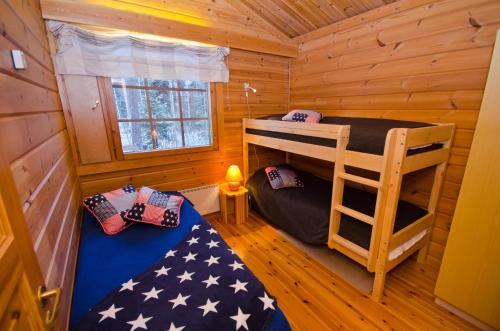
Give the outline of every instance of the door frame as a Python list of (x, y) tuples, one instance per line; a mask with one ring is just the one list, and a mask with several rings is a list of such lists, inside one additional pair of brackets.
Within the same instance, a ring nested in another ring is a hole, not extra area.
[[(4, 288), (9, 287), (10, 292), (13, 292), (15, 288), (24, 278), (27, 282), (30, 290), (29, 301), (25, 303), (30, 309), (31, 317), (35, 319), (36, 324), (41, 330), (48, 329), (48, 326), (44, 323), (47, 312), (38, 302), (38, 291), (44, 284), (43, 276), (32, 242), (9, 164), (3, 151), (0, 151), (0, 264), (14, 269), (0, 277), (0, 289), (3, 295)], [(3, 317), (4, 311), (12, 299), (11, 295), (2, 296), (2, 300), (6, 300), (0, 305), (0, 318)]]

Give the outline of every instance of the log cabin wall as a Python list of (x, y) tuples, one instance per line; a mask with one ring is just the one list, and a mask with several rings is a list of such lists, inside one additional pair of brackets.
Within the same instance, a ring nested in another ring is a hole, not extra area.
[[(82, 191), (84, 195), (111, 190), (126, 184), (131, 183), (137, 186), (147, 185), (154, 188), (164, 190), (179, 190), (223, 181), (228, 166), (235, 163), (242, 167), (242, 117), (255, 117), (284, 112), (288, 111), (289, 89), (289, 58), (235, 49), (232, 49), (227, 61), (230, 73), (230, 80), (228, 84), (223, 84), (218, 97), (223, 104), (219, 113), (219, 151), (193, 153), (143, 159), (104, 162), (77, 166), (80, 177)], [(254, 167), (272, 163), (279, 163), (284, 161), (284, 154), (257, 148), (256, 150), (251, 149), (251, 160)], [(255, 94), (249, 94), (250, 113), (247, 109), (243, 87), (243, 82), (248, 82), (259, 91)], [(258, 158), (254, 158), (257, 151)]]
[[(496, 30), (500, 28), (500, 2), (493, 0), (445, 0), (441, 1), (402, 1), (296, 38), (300, 44), (298, 57), (293, 60), (291, 66), (290, 108), (316, 109), (327, 115), (373, 117), (432, 122), (450, 122), (456, 124), (456, 132), (440, 201), (428, 257), (425, 263), (439, 268), (455, 207), (475, 127), (490, 62)], [(413, 195), (425, 195), (424, 185), (429, 176), (417, 173), (417, 180), (409, 178), (413, 184), (409, 193)], [(321, 163), (307, 163), (311, 169), (324, 174)]]
[(147, 0), (109, 0), (105, 1), (83, 0), (76, 1), (58, 0), (42, 0), (42, 12), (45, 19), (56, 20), (138, 32), (195, 41), (223, 46), (285, 56), (297, 56), (297, 47), (283, 32), (251, 10), (243, 3), (239, 1), (216, 0), (191, 0), (169, 1)]
[[(62, 294), (60, 307), (61, 325), (65, 325), (68, 316), (73, 282), (77, 240), (79, 227), (76, 221), (80, 196), (79, 186), (71, 154), (68, 136), (52, 63), (50, 57), (44, 22), (41, 15), (40, 6), (37, 0), (16, 1), (10, 0), (0, 0), (0, 137), (2, 152), (7, 155), (30, 232), (47, 288), (62, 287)], [(14, 70), (10, 52), (11, 48), (24, 51), (27, 62), (27, 70)]]

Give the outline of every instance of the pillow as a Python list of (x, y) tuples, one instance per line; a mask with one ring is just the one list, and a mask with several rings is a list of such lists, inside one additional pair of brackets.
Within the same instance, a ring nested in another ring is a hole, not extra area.
[(302, 181), (295, 172), (295, 171), (291, 169), (286, 167), (279, 166), (277, 167), (266, 167), (265, 172), (268, 178), (269, 182), (271, 186), (275, 190), (288, 187), (304, 187), (304, 183)]
[(133, 224), (133, 223), (126, 219), (125, 215), (133, 205), (137, 194), (135, 187), (131, 184), (120, 189), (105, 193), (93, 195), (84, 199), (83, 203), (87, 210), (97, 219), (103, 230), (106, 234), (111, 235), (118, 233)]
[(181, 196), (157, 191), (147, 187), (142, 187), (139, 191), (132, 207), (127, 213), (125, 217), (129, 220), (134, 222), (147, 223), (167, 227), (178, 227), (180, 220), (180, 212), (181, 206), (184, 200), (185, 199)]
[(321, 119), (322, 118), (321, 113), (310, 110), (304, 110), (296, 109), (298, 110), (293, 110), (291, 111), (281, 119), (284, 121), (307, 122), (310, 123), (318, 123)]

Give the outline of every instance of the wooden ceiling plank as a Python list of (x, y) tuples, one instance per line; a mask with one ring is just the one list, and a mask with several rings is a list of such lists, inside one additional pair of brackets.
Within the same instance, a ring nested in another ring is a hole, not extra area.
[(431, 3), (435, 2), (435, 0), (399, 0), (399, 1), (380, 7), (346, 19), (294, 38), (292, 39), (298, 44), (324, 37), (339, 31), (348, 29), (367, 22), (382, 18), (391, 14), (411, 9)]
[(269, 0), (281, 9), (283, 13), (285, 13), (294, 20), (298, 22), (303, 26), (309, 31), (313, 30), (319, 27), (312, 21), (303, 15), (298, 9), (294, 0)]
[(293, 3), (293, 7), (298, 14), (302, 17), (306, 19), (314, 24), (315, 28), (318, 28), (330, 24), (332, 20), (325, 12), (321, 10), (319, 6), (315, 0), (307, 1), (285, 0), (289, 3)]
[(256, 13), (271, 24), (287, 35), (291, 38), (301, 34), (301, 29), (286, 21), (282, 16), (276, 15), (272, 8), (267, 8), (262, 4), (258, 1), (250, 0), (239, 0), (243, 2)]
[(333, 1), (329, 0), (318, 0), (318, 4), (320, 9), (331, 17), (333, 22), (335, 22), (344, 19), (348, 17), (345, 13), (345, 12), (338, 8), (338, 7)]
[[(157, 35), (177, 38), (260, 52), (290, 57), (295, 57), (297, 53), (297, 46), (285, 42), (266, 39), (265, 33), (255, 32), (248, 34), (229, 32), (226, 28), (221, 28), (212, 22), (206, 22), (199, 25), (180, 21), (167, 17), (154, 16), (150, 13), (144, 14), (139, 11), (132, 11), (80, 2), (61, 0), (43, 0), (41, 4), (44, 19), (51, 19), (83, 24), (88, 24)], [(106, 4), (113, 3), (113, 1), (107, 1)]]
[(244, 15), (248, 17), (255, 22), (281, 40), (291, 43), (291, 38), (281, 30), (262, 17), (244, 2), (240, 0), (233, 0), (229, 2), (232, 6)]
[(382, 6), (386, 4), (383, 0), (361, 0), (361, 3), (369, 10), (371, 10)]
[(337, 7), (341, 9), (348, 17), (352, 17), (354, 16), (362, 13), (368, 11), (368, 9), (362, 2), (362, 0), (351, 1), (349, 0), (329, 0), (334, 3), (335, 3)]
[(275, 1), (271, 0), (255, 0), (253, 1), (258, 2), (264, 11), (268, 11), (272, 13), (274, 17), (285, 22), (287, 26), (295, 31), (295, 35), (299, 35), (307, 32), (314, 28), (314, 26), (309, 26), (296, 15), (280, 2), (282, 1), (280, 0)]
[[(351, 17), (385, 5), (385, 4), (396, 0), (288, 0), (233, 0), (229, 3), (235, 2), (237, 6), (244, 5), (251, 11), (260, 18), (256, 19), (264, 26), (272, 26), (284, 35), (294, 38), (312, 33), (316, 30)], [(244, 8), (242, 12), (248, 13)], [(418, 2), (422, 0), (414, 0)]]

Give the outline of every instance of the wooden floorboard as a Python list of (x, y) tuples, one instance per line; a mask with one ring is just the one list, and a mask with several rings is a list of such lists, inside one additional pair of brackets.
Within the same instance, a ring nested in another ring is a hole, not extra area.
[(219, 215), (211, 215), (208, 219), (220, 233), (226, 241), (275, 297), (294, 330), (464, 330), (477, 330), (474, 326), (435, 304), (432, 293), (437, 271), (421, 265), (410, 259), (399, 266), (390, 273), (387, 279), (385, 294), (381, 303), (376, 303), (329, 270), (324, 267), (288, 241), (270, 225), (264, 221), (256, 214), (252, 213), (246, 223), (240, 225), (224, 224)]

